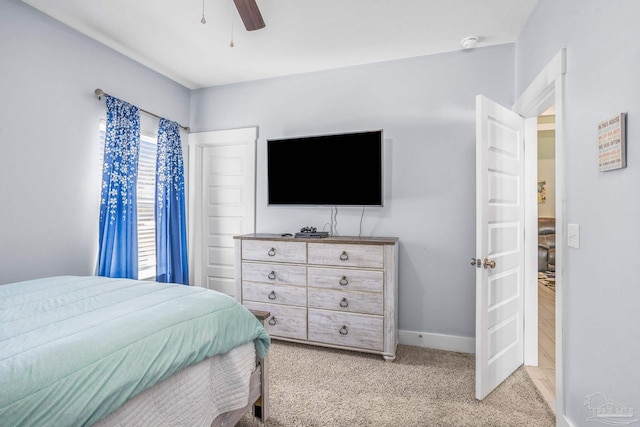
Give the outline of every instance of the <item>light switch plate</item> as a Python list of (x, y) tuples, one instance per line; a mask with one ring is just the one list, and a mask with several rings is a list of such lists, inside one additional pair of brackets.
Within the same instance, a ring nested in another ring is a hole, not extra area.
[(579, 248), (580, 246), (580, 235), (579, 224), (568, 224), (568, 246), (574, 248)]

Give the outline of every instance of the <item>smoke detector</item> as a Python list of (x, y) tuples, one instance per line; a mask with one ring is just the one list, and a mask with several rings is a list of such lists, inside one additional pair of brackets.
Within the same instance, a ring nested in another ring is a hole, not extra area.
[(461, 39), (461, 44), (464, 49), (470, 49), (474, 48), (477, 44), (479, 39), (477, 36), (469, 36), (471, 37), (467, 37), (462, 40)]

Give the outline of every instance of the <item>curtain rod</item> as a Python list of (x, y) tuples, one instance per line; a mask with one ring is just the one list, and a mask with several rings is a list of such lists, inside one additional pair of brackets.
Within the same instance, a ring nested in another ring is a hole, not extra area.
[[(101, 89), (97, 88), (94, 92), (100, 101), (104, 96), (112, 96), (105, 92)], [(138, 107), (139, 110), (144, 113), (151, 116), (155, 117), (159, 119), (163, 117), (157, 115), (153, 113)], [(188, 132), (190, 131), (190, 127), (181, 125), (179, 123), (179, 126), (183, 129)]]

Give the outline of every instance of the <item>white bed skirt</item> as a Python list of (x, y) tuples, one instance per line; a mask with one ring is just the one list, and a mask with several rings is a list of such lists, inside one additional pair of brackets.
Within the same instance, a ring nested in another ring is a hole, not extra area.
[(199, 363), (186, 368), (134, 397), (112, 413), (93, 425), (98, 427), (163, 426), (183, 426), (187, 427), (210, 426), (212, 421), (222, 413), (239, 409), (247, 405), (249, 398), (249, 385), (251, 373), (256, 369), (256, 358), (254, 342), (250, 342), (233, 349), (227, 353), (209, 358)]

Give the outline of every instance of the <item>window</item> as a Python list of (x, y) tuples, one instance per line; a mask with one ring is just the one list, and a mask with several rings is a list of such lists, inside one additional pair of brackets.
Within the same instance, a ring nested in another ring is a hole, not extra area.
[[(156, 272), (155, 212), (155, 194), (157, 138), (157, 133), (143, 131), (141, 125), (141, 137), (138, 166), (137, 191), (138, 247), (138, 280), (155, 280)], [(99, 127), (99, 138), (100, 144), (99, 165), (100, 175), (102, 173), (106, 127), (106, 121), (101, 119)]]

